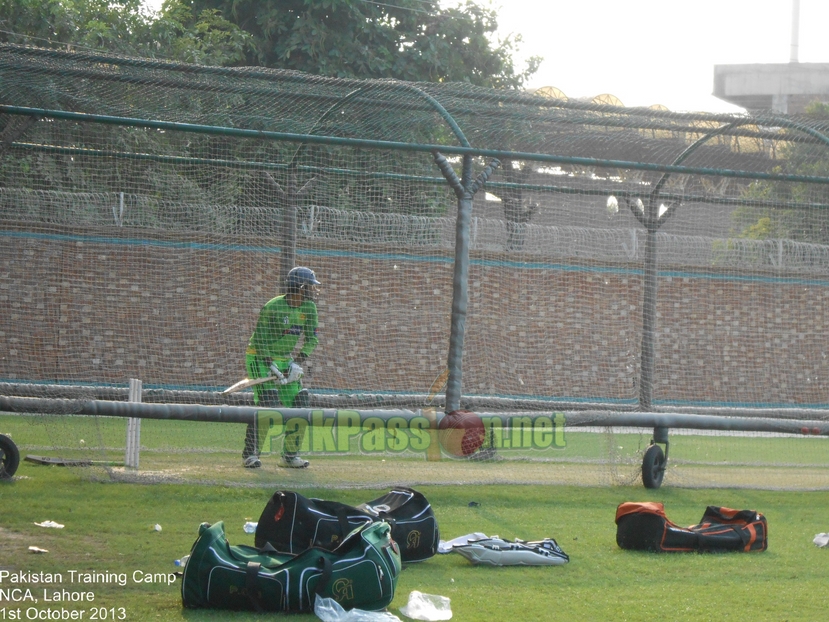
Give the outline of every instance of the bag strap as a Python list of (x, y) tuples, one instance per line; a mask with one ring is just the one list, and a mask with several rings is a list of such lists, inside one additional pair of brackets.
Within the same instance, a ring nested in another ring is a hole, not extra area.
[(325, 557), (320, 557), (319, 561), (323, 564), (322, 574), (316, 586), (315, 593), (316, 594), (322, 597), (323, 592), (326, 588), (331, 579), (333, 571), (333, 566), (330, 560)]
[(389, 524), (391, 528), (396, 528), (396, 519), (390, 515), (390, 511), (382, 510), (377, 513), (377, 519), (385, 522)]
[(339, 508), (336, 513), (340, 528), (341, 534), (341, 541), (349, 534), (351, 530), (350, 525), (348, 521), (346, 510), (345, 508)]
[(264, 610), (260, 604), (257, 591), (258, 587), (257, 582), (258, 575), (261, 568), (261, 564), (257, 562), (248, 562), (246, 569), (246, 587), (248, 594), (248, 596), (257, 612), (262, 613)]
[[(264, 609), (259, 601), (257, 580), (261, 567), (260, 563), (251, 561), (247, 563), (246, 570), (246, 587), (249, 599), (258, 613), (263, 613)], [(333, 566), (331, 562), (328, 558), (321, 556), (318, 562), (322, 564), (322, 573), (317, 583), (314, 593), (322, 597), (324, 591), (330, 582), (333, 572)]]

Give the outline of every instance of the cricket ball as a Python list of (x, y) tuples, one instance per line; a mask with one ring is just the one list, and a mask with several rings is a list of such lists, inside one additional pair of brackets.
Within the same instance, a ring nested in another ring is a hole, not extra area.
[(449, 413), (442, 418), (439, 425), (439, 440), (442, 447), (449, 454), (459, 457), (465, 457), (471, 455), (482, 446), (486, 435), (484, 424), (478, 415), (470, 411), (458, 410)]

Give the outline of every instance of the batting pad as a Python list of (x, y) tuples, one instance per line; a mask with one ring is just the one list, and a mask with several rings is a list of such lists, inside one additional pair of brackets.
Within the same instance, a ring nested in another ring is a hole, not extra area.
[(538, 541), (525, 541), (518, 539), (511, 542), (502, 539), (497, 536), (488, 537), (484, 534), (478, 532), (446, 542), (441, 542), (439, 546), (439, 553), (457, 552), (476, 565), (505, 566), (556, 566), (566, 564), (569, 560), (569, 556), (562, 550), (554, 539), (548, 538)]

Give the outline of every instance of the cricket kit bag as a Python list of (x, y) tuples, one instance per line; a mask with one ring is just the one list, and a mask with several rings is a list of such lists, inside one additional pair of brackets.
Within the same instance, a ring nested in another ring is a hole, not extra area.
[(255, 533), (255, 546), (261, 549), (269, 545), (275, 552), (293, 554), (311, 547), (330, 549), (335, 548), (343, 537), (358, 526), (382, 520), (391, 525), (391, 537), (398, 544), (402, 562), (417, 562), (431, 557), (436, 553), (439, 540), (439, 532), (437, 522), (430, 504), (422, 494), (410, 488), (397, 487), (379, 498), (355, 507), (338, 502), (304, 497), (296, 492), (280, 491), (274, 493), (260, 516)]
[(617, 533), (616, 538), (618, 546), (623, 549), (663, 552), (689, 552), (764, 551), (767, 547), (767, 520), (762, 514), (753, 510), (736, 510), (723, 507), (708, 506), (699, 524), (684, 528), (673, 523), (666, 516), (662, 502), (627, 502), (619, 505), (616, 514)]
[(190, 608), (206, 608), (284, 612), (313, 612), (315, 596), (334, 599), (345, 609), (380, 610), (388, 606), (393, 599), (401, 565), (398, 548), (390, 535), (390, 526), (383, 522), (364, 523), (348, 534), (333, 549), (309, 548), (296, 555), (282, 555), (243, 545), (230, 546), (226, 538), (223, 521), (214, 524), (202, 523), (183, 572), (181, 590), (183, 606)]

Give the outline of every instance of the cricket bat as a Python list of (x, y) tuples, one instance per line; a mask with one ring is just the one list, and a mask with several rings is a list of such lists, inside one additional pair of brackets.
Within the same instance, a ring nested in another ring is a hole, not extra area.
[(445, 369), (435, 380), (431, 386), (429, 390), (429, 394), (427, 398), (427, 404), (431, 404), (431, 403), (439, 392), (445, 387), (448, 380), (449, 370)]
[(237, 392), (256, 385), (271, 381), (277, 381), (280, 379), (275, 376), (268, 376), (264, 377), (251, 379), (246, 378), (225, 389), (221, 394), (228, 394)]

